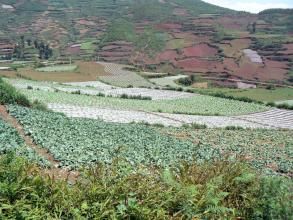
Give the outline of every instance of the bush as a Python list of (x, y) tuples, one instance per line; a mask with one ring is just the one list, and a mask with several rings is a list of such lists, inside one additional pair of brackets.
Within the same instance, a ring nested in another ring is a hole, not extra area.
[(0, 78), (0, 104), (4, 105), (11, 104), (16, 104), (28, 107), (31, 105), (29, 101), (25, 96), (20, 93), (12, 86), (5, 82)]
[(22, 159), (9, 154), (0, 158), (0, 196), (1, 200), (0, 207), (0, 219), (129, 219), (292, 219), (292, 180), (280, 177), (262, 177), (243, 163), (234, 163), (226, 161), (220, 161), (212, 163), (198, 164), (180, 164), (177, 169), (141, 168), (133, 168), (126, 162), (117, 162), (108, 167), (100, 165), (95, 168), (82, 172), (81, 178), (71, 186), (64, 180), (50, 179), (44, 176), (44, 171)]
[(49, 111), (46, 105), (38, 100), (35, 100), (32, 104), (32, 108), (43, 111)]

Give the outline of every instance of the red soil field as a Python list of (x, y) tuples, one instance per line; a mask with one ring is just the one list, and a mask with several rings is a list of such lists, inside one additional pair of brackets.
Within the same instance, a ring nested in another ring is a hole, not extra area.
[(104, 52), (99, 52), (100, 57), (101, 56), (108, 57), (120, 57), (129, 56), (130, 54), (130, 52), (124, 52), (108, 51), (102, 51)]
[(75, 23), (81, 24), (79, 25), (93, 26), (96, 24), (92, 21), (90, 21), (83, 19), (80, 20)]
[(217, 49), (213, 48), (206, 44), (200, 44), (195, 46), (186, 48), (183, 49), (183, 55), (186, 57), (208, 57), (215, 56), (217, 53)]
[(164, 23), (157, 25), (157, 28), (160, 29), (168, 31), (168, 30), (181, 29), (182, 27), (182, 25), (173, 23)]
[(282, 62), (270, 60), (266, 59), (265, 61), (264, 59), (265, 66), (269, 68), (277, 68), (284, 69), (288, 68), (288, 63), (286, 62)]
[(174, 63), (175, 65), (176, 66), (185, 70), (185, 71), (196, 72), (206, 72), (214, 70), (216, 66), (216, 62), (213, 61), (203, 60), (196, 58), (187, 58), (189, 59), (180, 60)]
[(178, 55), (176, 51), (177, 50), (169, 50), (162, 52), (159, 54), (158, 54), (156, 59), (160, 60), (161, 61), (170, 61), (175, 60)]
[(66, 54), (79, 54), (80, 52), (80, 46), (76, 46), (78, 47), (68, 47), (66, 50)]

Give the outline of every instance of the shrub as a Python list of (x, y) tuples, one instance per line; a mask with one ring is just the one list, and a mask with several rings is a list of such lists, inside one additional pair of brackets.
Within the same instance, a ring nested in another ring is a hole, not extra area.
[(220, 161), (212, 163), (198, 164), (180, 164), (177, 169), (167, 169), (138, 167), (134, 169), (126, 162), (118, 161), (107, 167), (99, 165), (95, 168), (83, 171), (79, 180), (70, 187), (66, 181), (53, 179), (44, 176), (44, 171), (22, 159), (10, 154), (0, 157), (0, 182), (1, 186), (0, 195), (1, 200), (0, 207), (0, 219), (7, 219), (129, 219), (292, 219), (292, 180), (280, 177), (263, 177), (242, 163), (234, 163), (226, 161)]
[(35, 100), (32, 104), (32, 108), (43, 111), (49, 111), (46, 105), (38, 100)]
[(5, 82), (0, 78), (0, 104), (4, 105), (9, 104), (16, 104), (28, 107), (30, 106), (30, 102), (29, 101), (25, 96), (20, 93), (12, 86)]

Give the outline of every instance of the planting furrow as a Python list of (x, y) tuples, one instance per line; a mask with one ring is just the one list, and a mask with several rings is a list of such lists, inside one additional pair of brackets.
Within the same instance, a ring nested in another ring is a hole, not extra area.
[(252, 122), (259, 123), (267, 125), (274, 127), (288, 129), (293, 129), (293, 112), (289, 110), (285, 110), (276, 109), (268, 111), (262, 113), (258, 113), (246, 115), (245, 115), (234, 117), (245, 120)]

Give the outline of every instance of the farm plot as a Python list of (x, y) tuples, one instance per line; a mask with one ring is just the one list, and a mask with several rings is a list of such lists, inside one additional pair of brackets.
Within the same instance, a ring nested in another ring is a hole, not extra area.
[(35, 89), (45, 91), (49, 91), (53, 92), (57, 90), (57, 91), (61, 91), (71, 93), (78, 93), (88, 95), (100, 95), (101, 93), (108, 96), (120, 97), (124, 95), (135, 97), (139, 96), (144, 97), (148, 97), (154, 100), (169, 100), (174, 99), (187, 98), (195, 96), (195, 94), (183, 92), (164, 90), (160, 90), (141, 88), (123, 88), (113, 87), (98, 81), (84, 82), (78, 82), (64, 83), (62, 84), (54, 82), (42, 82), (34, 81), (19, 79), (4, 79), (9, 83), (15, 87), (19, 89)]
[(273, 109), (268, 111), (246, 115), (235, 117), (237, 118), (245, 120), (250, 122), (259, 123), (273, 127), (275, 127), (287, 129), (293, 129), (293, 111), (287, 110), (275, 109)]
[(106, 73), (103, 66), (98, 64), (94, 62), (84, 62), (80, 61), (75, 64), (79, 67), (73, 71), (64, 71), (44, 72), (38, 71), (34, 69), (29, 67), (23, 68), (18, 69), (17, 72), (12, 71), (11, 73), (3, 73), (2, 75), (2, 72), (9, 72), (7, 71), (1, 71), (1, 75), (13, 77), (17, 77), (20, 75), (24, 78), (29, 78), (35, 80), (46, 81), (69, 82), (74, 82), (93, 81), (97, 80), (97, 76), (109, 75), (109, 73)]
[(183, 124), (194, 124), (192, 123), (205, 125), (209, 128), (223, 128), (231, 126), (235, 127), (250, 128), (271, 128), (271, 126), (268, 126), (263, 124), (246, 121), (244, 120), (226, 116), (201, 116), (189, 115), (177, 114), (159, 113), (155, 113), (159, 116), (177, 121), (179, 122), (179, 121)]
[(98, 64), (102, 65), (105, 67), (105, 71), (109, 73), (111, 73), (111, 75), (99, 76), (99, 79), (102, 81), (115, 86), (122, 87), (134, 86), (135, 87), (150, 87), (154, 85), (141, 76), (134, 72), (126, 70), (123, 70), (123, 68), (128, 66), (123, 65), (110, 63), (98, 62)]
[(265, 106), (252, 103), (247, 103), (243, 102), (202, 95), (194, 96), (189, 98), (170, 100), (135, 100), (116, 98), (90, 96), (70, 94), (59, 92), (60, 93), (32, 90), (19, 90), (32, 101), (34, 100), (38, 100), (44, 103), (49, 103), (68, 104), (78, 106), (89, 106), (103, 108), (130, 110), (141, 110), (149, 112), (179, 113), (183, 114), (202, 115), (222, 115), (226, 116), (233, 115), (239, 115), (269, 110), (270, 108)]
[(212, 159), (216, 157), (215, 153), (222, 155), (222, 158), (226, 156), (232, 158), (242, 158), (256, 168), (267, 173), (278, 173), (292, 175), (293, 165), (293, 131), (264, 130), (260, 129), (252, 130), (234, 130), (212, 129), (204, 129), (196, 130), (192, 129), (170, 128), (163, 128), (162, 132), (179, 138), (183, 140), (188, 140), (193, 142), (198, 148), (198, 153), (207, 158)]
[(71, 119), (56, 113), (44, 112), (16, 106), (9, 106), (10, 114), (18, 119), (26, 131), (34, 140), (39, 145), (49, 150), (56, 160), (60, 161), (62, 167), (77, 168), (98, 163), (110, 164), (115, 159), (119, 158), (127, 161), (134, 165), (139, 164), (166, 166), (175, 164), (182, 160), (187, 161), (192, 161), (196, 156), (193, 144), (187, 141), (181, 141), (169, 136), (162, 135), (152, 128), (138, 124), (122, 124), (108, 123), (96, 120), (78, 119)]
[(146, 112), (129, 110), (120, 110), (106, 109), (91, 107), (82, 107), (70, 105), (59, 104), (49, 103), (48, 108), (53, 111), (63, 113), (68, 117), (79, 118), (100, 119), (107, 122), (126, 123), (139, 122), (143, 123), (156, 124), (161, 124), (165, 126), (180, 126), (183, 124), (174, 120), (162, 117), (152, 114)]
[(52, 66), (44, 67), (36, 69), (37, 71), (44, 72), (60, 72), (69, 71), (73, 71), (78, 68), (77, 67), (76, 65), (55, 65), (57, 66)]
[(270, 126), (262, 125), (258, 123), (249, 122), (241, 119), (236, 119), (232, 117), (222, 116), (194, 116), (178, 114), (156, 113), (151, 113), (139, 111), (129, 110), (121, 110), (105, 109), (94, 107), (82, 107), (71, 105), (49, 103), (48, 106), (49, 109), (55, 112), (64, 113), (66, 116), (76, 118), (81, 118), (100, 119), (109, 122), (126, 123), (139, 122), (153, 124), (160, 124), (166, 126), (171, 126), (178, 127), (182, 126), (186, 124), (193, 124), (193, 123), (205, 125), (209, 128), (223, 128), (229, 126), (235, 126), (245, 128), (271, 128)]
[(185, 98), (189, 98), (195, 96), (196, 94), (189, 93), (185, 92), (181, 92), (165, 90), (159, 90), (143, 88), (124, 88), (120, 89), (115, 89), (106, 91), (105, 94), (110, 95), (117, 97), (121, 96), (121, 95), (125, 94), (129, 96), (136, 96), (149, 97), (153, 100), (169, 100)]
[(183, 75), (177, 75), (175, 76), (171, 76), (159, 78), (156, 78), (150, 79), (151, 82), (159, 86), (166, 87), (178, 87), (181, 85), (176, 84), (175, 81), (181, 79), (181, 78), (185, 78), (189, 76)]
[(169, 166), (175, 166), (179, 161), (193, 162), (212, 161), (219, 158), (228, 157), (232, 160), (242, 158), (259, 170), (265, 173), (272, 174), (280, 174), (291, 175), (293, 166), (292, 160), (293, 156), (292, 148), (293, 138), (292, 131), (260, 130), (244, 130), (204, 129), (196, 130), (188, 128), (159, 128), (151, 127), (139, 124), (125, 124), (107, 123), (99, 120), (81, 119), (71, 119), (60, 114), (49, 112), (44, 112), (16, 106), (9, 106), (10, 114), (17, 118), (23, 125), (28, 134), (32, 137), (37, 144), (45, 148), (59, 161), (61, 161), (61, 167), (78, 168), (82, 166), (89, 166), (98, 163), (111, 164), (113, 160), (117, 159), (124, 160), (133, 165), (145, 164), (151, 166), (155, 165), (164, 167)]
[(89, 81), (87, 82), (75, 82), (63, 83), (61, 84), (72, 86), (83, 87), (87, 87), (87, 88), (91, 87), (102, 91), (103, 90), (108, 90), (116, 88), (117, 87), (111, 86), (110, 85), (97, 81)]
[(37, 154), (33, 149), (26, 147), (24, 141), (20, 136), (15, 129), (2, 120), (0, 116), (0, 155), (4, 153), (13, 152), (20, 156), (24, 157), (33, 162), (36, 162), (44, 166), (50, 166), (49, 162), (42, 157)]

